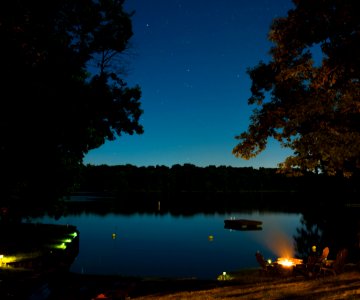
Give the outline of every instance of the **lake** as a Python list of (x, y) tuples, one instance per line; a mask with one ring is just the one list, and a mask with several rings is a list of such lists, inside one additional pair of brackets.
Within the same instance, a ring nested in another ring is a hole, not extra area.
[[(70, 224), (76, 226), (80, 233), (80, 246), (79, 253), (71, 267), (70, 271), (84, 274), (107, 274), (127, 276), (192, 278), (207, 279), (214, 279), (224, 271), (233, 271), (246, 268), (259, 268), (255, 258), (256, 251), (262, 252), (266, 258), (275, 259), (280, 256), (289, 255), (294, 255), (293, 237), (296, 233), (296, 229), (300, 226), (301, 214), (265, 212), (254, 211), (245, 213), (241, 212), (205, 214), (197, 214), (190, 216), (173, 215), (169, 213), (163, 214), (154, 213), (114, 214), (99, 215), (88, 213), (84, 213), (62, 217), (56, 220), (48, 216), (31, 220), (35, 222), (57, 224)], [(263, 222), (262, 230), (243, 231), (224, 229), (224, 219), (235, 218), (259, 220)]]

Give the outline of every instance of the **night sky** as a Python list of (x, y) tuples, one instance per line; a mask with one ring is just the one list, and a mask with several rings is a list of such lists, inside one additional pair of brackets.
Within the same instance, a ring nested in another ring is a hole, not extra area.
[(232, 148), (237, 144), (236, 135), (247, 129), (253, 107), (246, 104), (250, 94), (251, 81), (246, 73), (247, 68), (256, 66), (260, 60), (268, 61), (271, 44), (266, 38), (273, 18), (285, 16), (292, 5), (291, 0), (150, 0), (126, 0), (125, 5), (126, 12), (135, 11), (132, 21), (134, 34), (129, 44), (129, 48), (123, 56), (124, 79), (130, 86), (139, 85), (142, 91), (142, 108), (144, 112), (140, 121), (144, 128), (144, 135), (123, 135), (115, 141), (107, 142), (101, 147), (91, 151), (85, 156), (84, 163), (116, 165), (130, 164), (138, 166), (174, 165), (188, 163), (203, 167), (211, 165), (219, 166), (223, 165), (237, 167), (274, 167), (292, 152), (283, 148), (276, 142), (270, 142), (267, 149), (257, 157), (247, 161), (232, 155)]

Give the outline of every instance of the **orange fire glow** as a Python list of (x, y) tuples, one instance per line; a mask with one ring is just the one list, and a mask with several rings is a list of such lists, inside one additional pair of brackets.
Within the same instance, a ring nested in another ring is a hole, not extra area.
[(277, 259), (277, 263), (283, 266), (284, 267), (291, 267), (300, 264), (302, 264), (302, 259), (293, 258), (289, 258), (281, 257)]
[(273, 224), (269, 224), (268, 226), (269, 228), (269, 232), (261, 242), (266, 244), (265, 245), (275, 254), (276, 257), (294, 257), (295, 255), (294, 244), (292, 237), (287, 235), (288, 234), (284, 233), (282, 228), (279, 228)]

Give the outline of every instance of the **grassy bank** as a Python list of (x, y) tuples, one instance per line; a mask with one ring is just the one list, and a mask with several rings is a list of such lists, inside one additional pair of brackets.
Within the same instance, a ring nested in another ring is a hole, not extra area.
[(311, 279), (300, 276), (281, 276), (274, 277), (260, 274), (258, 270), (245, 270), (231, 274), (234, 279), (227, 281), (184, 279), (127, 278), (115, 276), (103, 276), (71, 274), (57, 294), (52, 296), (51, 300), (70, 299), (92, 299), (102, 294), (110, 299), (127, 299), (148, 300), (153, 299), (162, 300), (199, 299), (203, 300), (222, 299), (230, 300), (235, 299), (321, 299), (360, 299), (360, 273), (358, 269), (335, 276), (331, 275)]

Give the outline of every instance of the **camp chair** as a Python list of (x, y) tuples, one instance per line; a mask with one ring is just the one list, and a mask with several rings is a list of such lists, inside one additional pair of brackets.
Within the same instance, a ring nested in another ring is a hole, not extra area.
[(257, 250), (256, 255), (255, 253), (256, 259), (259, 264), (261, 268), (261, 271), (266, 274), (270, 274), (275, 272), (276, 270), (275, 266), (267, 261), (262, 254), (258, 251)]
[(322, 252), (322, 254), (319, 259), (320, 260), (320, 264), (321, 263), (326, 260), (329, 254), (329, 247), (325, 247)]
[(344, 249), (339, 250), (337, 254), (336, 258), (333, 262), (329, 261), (323, 264), (322, 265), (320, 268), (320, 272), (324, 275), (328, 273), (333, 273), (331, 274), (336, 275), (342, 272), (344, 268), (345, 264), (348, 255), (348, 251), (346, 248), (342, 248)]
[(305, 264), (300, 266), (297, 266), (296, 271), (298, 273), (310, 278), (315, 277), (319, 274), (321, 267), (327, 259), (327, 258), (329, 254), (329, 247), (325, 247), (322, 252), (323, 253), (319, 256), (313, 255), (308, 256), (307, 260)]
[(326, 262), (329, 254), (329, 247), (325, 247), (322, 252), (322, 253), (319, 257), (315, 258), (315, 259), (312, 266), (311, 266), (309, 266), (309, 270), (312, 267), (313, 276), (314, 275), (316, 275), (320, 274), (321, 268)]

